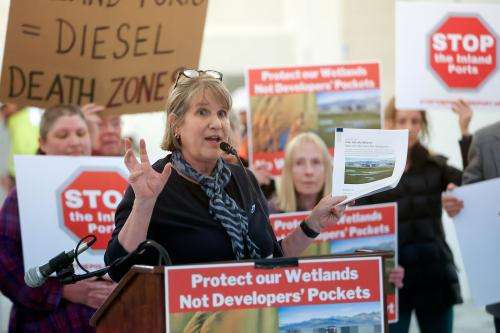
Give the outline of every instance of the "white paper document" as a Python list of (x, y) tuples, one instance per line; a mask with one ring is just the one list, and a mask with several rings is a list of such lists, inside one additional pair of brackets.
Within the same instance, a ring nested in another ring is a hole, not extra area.
[(369, 195), (396, 187), (405, 169), (408, 145), (408, 130), (393, 130), (359, 129), (337, 128), (335, 135), (334, 162), (332, 195), (337, 196), (344, 195), (348, 197), (343, 203), (351, 201), (361, 197)]
[(476, 305), (480, 306), (500, 302), (500, 267), (499, 263), (500, 251), (500, 178), (462, 186), (454, 190), (451, 194), (463, 201), (464, 207), (460, 213), (453, 218), (461, 252), (464, 263), (473, 300)]

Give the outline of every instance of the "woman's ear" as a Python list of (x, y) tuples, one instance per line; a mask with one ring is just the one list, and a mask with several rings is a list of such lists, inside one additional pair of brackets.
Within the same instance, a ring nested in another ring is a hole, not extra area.
[(46, 153), (45, 144), (46, 144), (46, 140), (45, 140), (41, 138), (39, 138), (38, 141), (39, 142), (39, 146), (40, 150), (41, 150), (45, 153)]
[(173, 113), (172, 113), (168, 115), (168, 122), (170, 127), (173, 128), (174, 125), (177, 118)]
[(168, 117), (168, 122), (169, 126), (172, 131), (175, 137), (178, 133), (176, 133), (177, 129), (178, 126), (176, 126), (177, 120), (177, 116), (173, 114), (169, 114)]

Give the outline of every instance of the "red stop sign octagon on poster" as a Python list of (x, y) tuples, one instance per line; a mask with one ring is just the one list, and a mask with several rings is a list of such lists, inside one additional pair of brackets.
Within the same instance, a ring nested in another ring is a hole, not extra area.
[(58, 190), (58, 197), (60, 201), (60, 215), (62, 215), (63, 227), (68, 233), (80, 239), (89, 234), (94, 234), (98, 239), (91, 248), (98, 250), (105, 250), (114, 228), (114, 217), (115, 211), (122, 198), (127, 185), (127, 181), (118, 171), (90, 171), (80, 170), (69, 179), (69, 181)]
[(443, 20), (436, 29), (431, 32), (429, 40), (429, 62), (432, 70), (449, 88), (468, 89), (473, 89), (480, 86), (496, 68), (497, 58), (497, 38), (495, 34), (482, 19), (476, 16), (464, 16), (452, 15)]

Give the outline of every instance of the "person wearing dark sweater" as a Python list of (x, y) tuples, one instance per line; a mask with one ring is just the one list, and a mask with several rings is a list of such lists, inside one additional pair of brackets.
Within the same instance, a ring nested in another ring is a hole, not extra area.
[[(104, 261), (109, 264), (136, 249), (139, 244), (149, 238), (155, 240), (167, 249), (174, 264), (178, 264), (266, 258), (273, 256), (297, 256), (314, 241), (300, 227), (278, 244), (269, 224), (265, 201), (254, 177), (250, 172), (247, 179), (244, 168), (224, 162), (219, 144), (229, 138), (229, 111), (231, 107), (231, 96), (222, 82), (222, 74), (215, 71), (185, 70), (180, 72), (170, 92), (167, 104), (167, 123), (162, 148), (172, 152), (168, 157), (150, 166), (144, 140), (140, 140), (140, 162), (136, 159), (128, 141), (125, 163), (130, 172), (129, 186), (123, 200), (117, 209), (115, 222), (116, 228), (109, 242)], [(346, 198), (325, 196), (313, 209), (306, 223), (309, 228), (316, 232), (337, 222), (343, 214), (345, 206), (335, 206)], [(110, 271), (110, 276), (115, 280), (119, 280), (129, 267)], [(138, 263), (156, 263), (156, 255), (146, 253)]]
[(451, 332), (453, 321), (453, 305), (462, 302), (458, 277), (451, 250), (446, 242), (441, 218), (442, 214), (441, 195), (449, 183), (461, 182), (461, 171), (448, 165), (444, 157), (432, 155), (420, 142), (420, 133), (427, 133), (427, 119), (424, 111), (414, 110), (397, 110), (393, 99), (388, 105), (385, 111), (386, 127), (394, 129), (409, 128), (409, 148), (406, 169), (398, 185), (394, 189), (356, 200), (356, 204), (371, 204), (387, 202), (398, 202), (398, 250), (399, 264), (405, 268), (405, 275), (399, 295), (399, 322), (390, 325), (390, 332), (408, 332), (412, 312), (415, 311), (421, 332)]
[[(173, 168), (168, 182), (157, 198), (156, 204), (151, 217), (151, 223), (147, 233), (147, 238), (163, 245), (169, 254), (173, 264), (184, 264), (235, 260), (230, 238), (221, 223), (217, 222), (209, 213), (209, 199), (200, 186), (184, 177)], [(243, 209), (249, 218), (249, 236), (260, 249), (263, 257), (273, 256), (277, 257), (281, 256), (281, 250), (272, 233), (267, 221), (268, 211), (265, 199), (261, 196), (255, 198), (251, 188), (258, 188), (258, 184), (253, 174), (249, 172), (251, 184), (250, 185), (241, 167), (233, 164), (227, 164), (231, 173), (231, 177), (225, 188), (226, 193)], [(106, 255), (109, 260), (127, 255), (127, 251), (122, 247), (116, 236), (120, 233), (132, 209), (135, 198), (134, 191), (129, 187), (116, 211), (115, 218), (116, 227)], [(167, 163), (171, 163), (173, 157), (169, 155), (152, 165), (153, 169), (158, 172), (162, 170)], [(145, 259), (141, 264), (156, 265), (159, 258), (146, 250)], [(118, 280), (127, 270), (118, 272), (112, 271), (112, 278)]]

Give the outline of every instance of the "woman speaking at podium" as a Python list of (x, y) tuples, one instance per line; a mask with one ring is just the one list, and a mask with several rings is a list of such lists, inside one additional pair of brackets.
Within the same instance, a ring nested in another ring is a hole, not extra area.
[[(328, 225), (336, 223), (343, 213), (345, 206), (334, 207), (345, 198), (327, 195), (315, 206), (307, 220), (289, 236), (278, 243), (269, 224), (267, 204), (254, 176), (240, 166), (226, 163), (222, 158), (223, 152), (219, 145), (229, 139), (229, 114), (231, 107), (231, 95), (222, 82), (222, 74), (216, 71), (186, 70), (179, 73), (168, 97), (166, 130), (162, 144), (162, 148), (172, 153), (151, 165), (146, 151), (145, 142), (141, 139), (139, 161), (127, 143), (125, 163), (130, 172), (128, 188), (116, 212), (115, 221), (116, 226), (105, 255), (105, 262), (109, 264), (135, 250), (141, 242), (150, 239), (160, 243), (169, 253), (173, 264), (182, 264), (264, 258), (282, 256), (298, 256), (313, 240), (315, 235)], [(139, 263), (153, 265), (157, 264), (158, 256), (153, 252), (146, 251)], [(125, 267), (113, 269), (110, 274), (113, 279), (119, 280), (130, 267)]]

